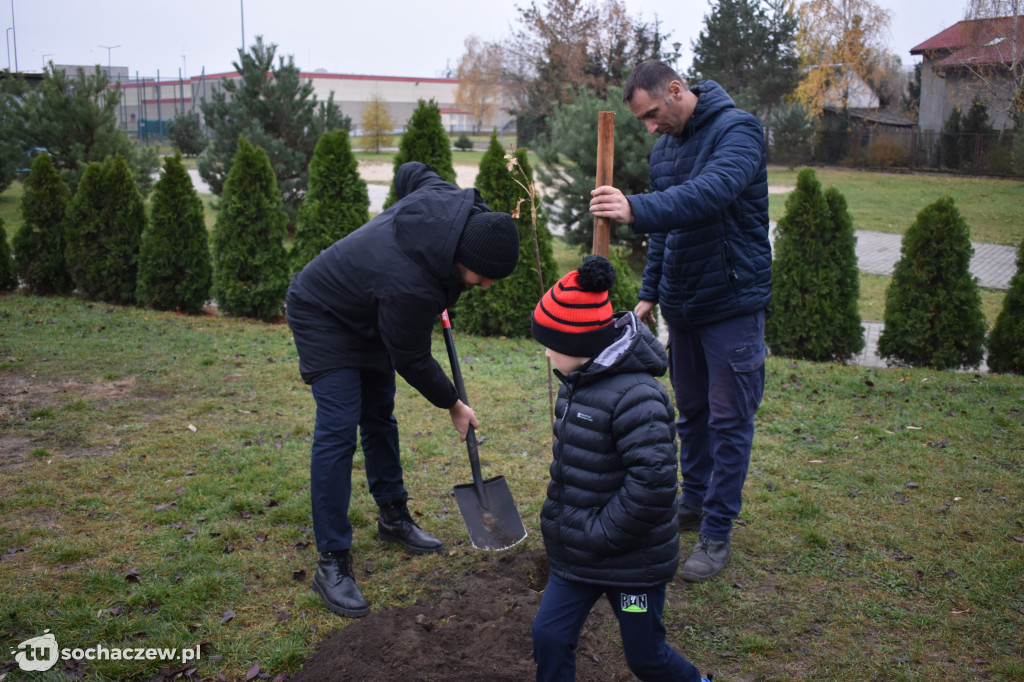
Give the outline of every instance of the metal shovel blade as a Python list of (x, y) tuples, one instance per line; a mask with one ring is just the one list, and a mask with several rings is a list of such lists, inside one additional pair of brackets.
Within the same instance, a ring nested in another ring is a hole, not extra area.
[(462, 484), (454, 486), (454, 493), (473, 546), (478, 549), (496, 551), (510, 548), (526, 538), (527, 533), (504, 476), (499, 475), (482, 482), (482, 494), (474, 483)]

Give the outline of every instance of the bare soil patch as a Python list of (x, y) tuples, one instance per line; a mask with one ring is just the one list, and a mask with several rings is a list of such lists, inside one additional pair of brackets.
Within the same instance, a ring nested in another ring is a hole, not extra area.
[[(375, 611), (365, 618), (347, 622), (344, 627), (329, 634), (292, 680), (315, 682), (326, 680), (378, 681), (413, 680), (428, 682), (518, 682), (534, 679), (536, 671), (532, 656), (531, 628), (547, 578), (547, 561), (543, 551), (498, 554), (486, 565), (450, 586), (435, 589), (411, 607)], [(583, 682), (590, 680), (633, 680), (622, 654), (615, 617), (605, 600), (600, 600), (585, 624), (577, 654), (577, 679)]]
[[(71, 380), (44, 381), (16, 374), (6, 374), (0, 382), (0, 424), (9, 428), (32, 419), (32, 415), (59, 411), (75, 400), (86, 400), (102, 407), (110, 402), (124, 399), (132, 395), (135, 388), (135, 377), (111, 381), (99, 381), (88, 383)], [(0, 467), (20, 465), (33, 449), (45, 445), (52, 446), (52, 441), (60, 441), (60, 433), (35, 438), (9, 431), (0, 435)], [(98, 453), (97, 449), (78, 452), (62, 452), (68, 456)]]

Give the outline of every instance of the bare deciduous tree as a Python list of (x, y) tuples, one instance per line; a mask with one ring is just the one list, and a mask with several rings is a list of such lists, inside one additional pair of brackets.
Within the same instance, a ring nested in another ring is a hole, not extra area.
[(459, 83), (456, 95), (456, 104), (469, 112), (472, 118), (475, 132), (479, 132), (484, 123), (493, 117), (496, 108), (500, 106), (502, 62), (501, 48), (498, 44), (483, 42), (476, 36), (469, 36), (464, 43), (466, 51), (460, 60), (457, 73)]

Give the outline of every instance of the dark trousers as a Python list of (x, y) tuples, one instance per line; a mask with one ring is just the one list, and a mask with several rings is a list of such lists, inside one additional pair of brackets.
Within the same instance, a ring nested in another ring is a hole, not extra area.
[(614, 587), (567, 581), (551, 573), (532, 627), (534, 658), (537, 665), (536, 680), (574, 682), (576, 672), (576, 650), (583, 625), (593, 606), (602, 595), (606, 595), (618, 620), (624, 651), (629, 669), (642, 681), (697, 682), (700, 677), (697, 669), (666, 642), (666, 631), (662, 622), (666, 590), (664, 586), (620, 590)]
[(356, 449), (358, 432), (364, 456), (369, 491), (379, 505), (406, 498), (400, 459), (398, 429), (394, 415), (395, 373), (352, 368), (333, 371), (312, 382), (312, 392), (317, 404), (310, 472), (310, 485), (314, 532), (318, 551), (323, 552), (350, 549), (352, 544), (352, 528), (348, 516), (352, 485), (351, 481), (353, 457)]
[(682, 477), (682, 504), (705, 511), (700, 533), (716, 541), (729, 539), (733, 520), (740, 514), (742, 490), (748, 470), (754, 431), (754, 417), (762, 398), (765, 379), (764, 359), (768, 353), (764, 341), (764, 313), (760, 312), (689, 330), (680, 330), (669, 326), (670, 377), (674, 389), (678, 411), (677, 428), (680, 444), (680, 469)]

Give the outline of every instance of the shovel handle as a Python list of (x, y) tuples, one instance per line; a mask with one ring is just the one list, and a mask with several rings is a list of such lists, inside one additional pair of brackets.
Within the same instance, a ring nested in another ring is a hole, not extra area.
[[(455, 348), (448, 311), (444, 309), (441, 314), (442, 329), (455, 386), (463, 403), (469, 405), (464, 382)], [(466, 437), (467, 449), (471, 467), (474, 487), (479, 499), (483, 504), (486, 500), (479, 460), (478, 447), (474, 427), (469, 424)]]

